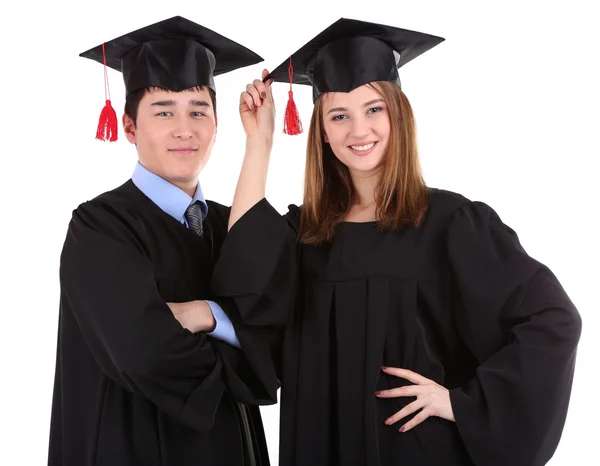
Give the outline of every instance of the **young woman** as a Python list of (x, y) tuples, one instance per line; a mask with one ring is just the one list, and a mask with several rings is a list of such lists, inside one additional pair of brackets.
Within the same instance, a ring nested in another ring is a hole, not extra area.
[(273, 80), (287, 80), (288, 62), (247, 87), (240, 100), (240, 111), (247, 138), (247, 149), (231, 213), (230, 229), (212, 279), (216, 292), (236, 298), (242, 319), (264, 337), (252, 354), (263, 354), (254, 364), (259, 372), (277, 373), (282, 385), (280, 466), (470, 465), (532, 466), (545, 464), (557, 448), (566, 416), (581, 325), (578, 312), (551, 271), (525, 253), (514, 231), (505, 225), (491, 207), (456, 194), (426, 186), (420, 172), (412, 109), (399, 84), (397, 68), (442, 40), (435, 37), (395, 28), (341, 19), (293, 55), (294, 82), (313, 84), (315, 104), (308, 135), (304, 202), (282, 218), (263, 197), (272, 142), (274, 109), (270, 86)]

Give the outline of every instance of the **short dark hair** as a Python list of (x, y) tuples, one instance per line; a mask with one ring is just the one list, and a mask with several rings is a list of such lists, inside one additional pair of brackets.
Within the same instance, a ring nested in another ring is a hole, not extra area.
[[(144, 88), (138, 89), (130, 93), (126, 98), (125, 107), (124, 111), (133, 121), (134, 125), (136, 125), (140, 101), (148, 92), (152, 92), (158, 90), (169, 90), (157, 87), (148, 87)], [(211, 89), (204, 86), (197, 86), (188, 90), (198, 91), (208, 89), (215, 117), (217, 113), (216, 104), (216, 93)]]

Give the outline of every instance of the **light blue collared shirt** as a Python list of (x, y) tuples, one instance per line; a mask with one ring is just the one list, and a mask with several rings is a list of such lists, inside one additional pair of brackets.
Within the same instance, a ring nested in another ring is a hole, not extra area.
[[(199, 182), (193, 197), (191, 197), (179, 188), (143, 167), (138, 161), (131, 179), (134, 184), (151, 200), (165, 212), (183, 224), (188, 225), (184, 214), (189, 205), (199, 201), (201, 205), (202, 216), (204, 220), (208, 212), (208, 206), (205, 200)], [(218, 304), (212, 301), (206, 301), (211, 308), (216, 324), (215, 330), (206, 333), (234, 346), (241, 347), (232, 323)]]

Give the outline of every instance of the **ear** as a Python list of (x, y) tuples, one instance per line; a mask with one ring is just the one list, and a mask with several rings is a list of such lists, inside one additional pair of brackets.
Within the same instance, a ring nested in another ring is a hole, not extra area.
[(326, 132), (324, 132), (323, 136), (323, 140), (327, 143), (329, 143), (329, 139)]
[(134, 122), (132, 118), (128, 115), (124, 114), (122, 118), (122, 121), (124, 132), (128, 140), (132, 144), (136, 144), (136, 127)]

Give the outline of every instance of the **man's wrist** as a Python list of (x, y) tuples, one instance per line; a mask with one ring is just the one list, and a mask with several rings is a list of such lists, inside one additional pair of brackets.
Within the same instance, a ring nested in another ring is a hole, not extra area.
[(212, 332), (216, 327), (216, 322), (211, 309), (207, 301), (201, 300), (197, 300), (193, 302), (194, 306), (192, 308), (193, 318), (191, 319), (193, 323), (191, 331), (194, 333), (203, 332)]

